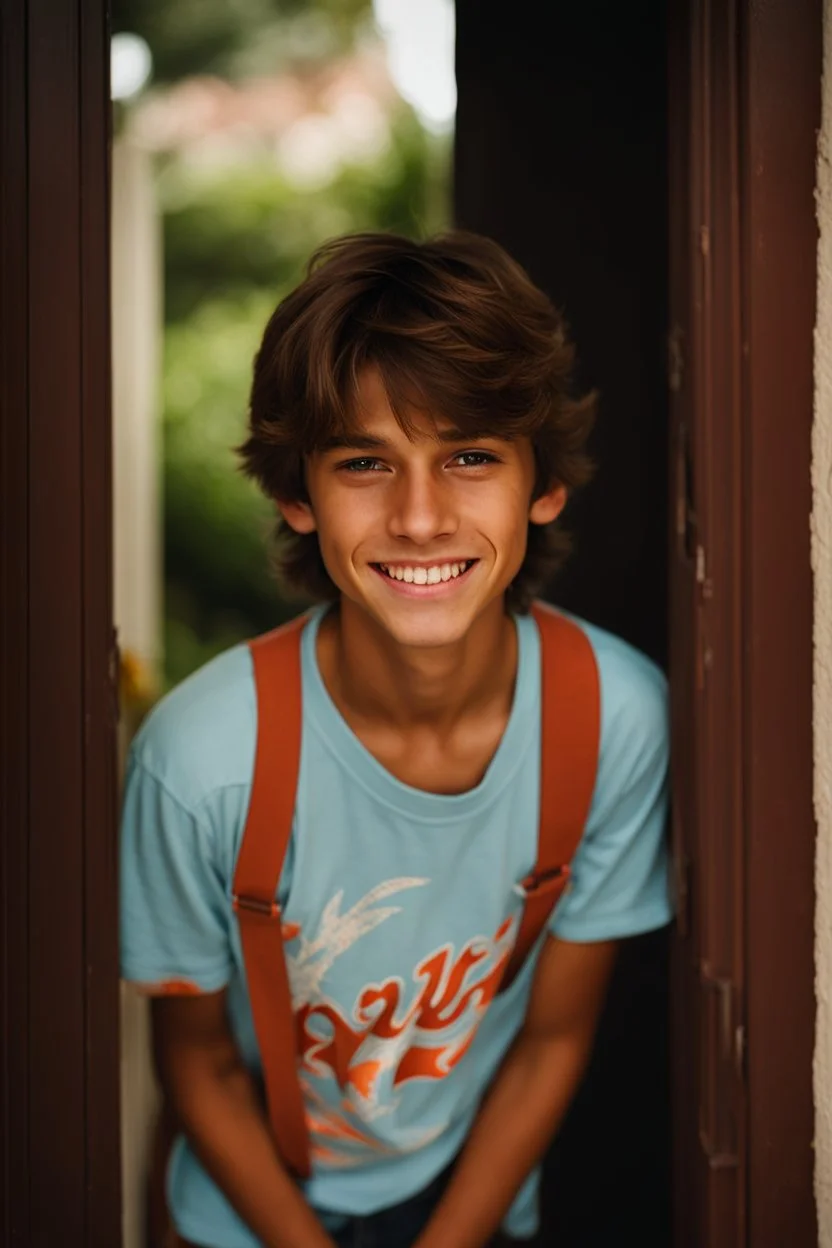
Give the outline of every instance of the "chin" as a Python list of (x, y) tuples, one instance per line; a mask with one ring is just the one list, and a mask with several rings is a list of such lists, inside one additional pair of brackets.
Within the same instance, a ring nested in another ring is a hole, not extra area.
[(375, 608), (371, 612), (383, 629), (396, 644), (407, 647), (438, 648), (459, 643), (468, 633), (480, 613), (474, 604), (459, 603), (452, 605), (426, 605), (396, 607), (391, 609), (389, 605), (374, 604)]
[(423, 600), (394, 593), (382, 585), (375, 585), (376, 572), (371, 572), (367, 581), (363, 577), (335, 579), (343, 596), (374, 622), (375, 626), (395, 644), (405, 647), (438, 648), (455, 645), (462, 641), (483, 615), (493, 610), (497, 599), (503, 602), (505, 590), (492, 576), (484, 575), (456, 594)]

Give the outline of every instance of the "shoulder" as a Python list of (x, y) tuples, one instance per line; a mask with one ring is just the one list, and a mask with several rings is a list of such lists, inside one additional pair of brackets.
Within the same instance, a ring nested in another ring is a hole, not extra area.
[(668, 687), (666, 678), (661, 669), (646, 656), (621, 638), (584, 621), (578, 621), (591, 642), (599, 673), (601, 712), (601, 732), (594, 804), (596, 815), (603, 815), (620, 802), (624, 794), (642, 794), (647, 797), (666, 782), (670, 743)]
[(634, 744), (665, 740), (668, 730), (668, 695), (667, 680), (661, 669), (644, 654), (618, 636), (571, 613), (559, 610), (559, 614), (581, 629), (590, 643), (597, 667), (601, 706), (601, 751), (617, 740), (633, 740)]
[(668, 735), (668, 690), (666, 677), (659, 667), (641, 652), (617, 636), (584, 621), (578, 621), (592, 644), (598, 669), (601, 695), (602, 749), (617, 740), (633, 738), (633, 745), (661, 744)]
[(131, 766), (140, 767), (154, 779), (181, 805), (193, 811), (218, 790), (237, 785), (250, 785), (256, 740), (257, 712), (251, 655), (247, 645), (238, 645), (214, 658), (187, 678), (161, 699), (143, 724), (132, 745)]
[(667, 682), (661, 670), (640, 651), (608, 632), (578, 619), (593, 648), (599, 676), (601, 709), (601, 737), (595, 785), (589, 817), (573, 862), (572, 887), (557, 910), (552, 930), (563, 939), (581, 941), (619, 939), (661, 926), (670, 920), (666, 826), (668, 787), (669, 736)]
[(601, 723), (596, 799), (605, 792), (619, 792), (643, 772), (666, 769), (669, 744), (669, 716), (667, 680), (660, 668), (641, 652), (618, 636), (567, 612), (561, 613), (581, 629), (590, 643), (596, 662), (599, 683)]

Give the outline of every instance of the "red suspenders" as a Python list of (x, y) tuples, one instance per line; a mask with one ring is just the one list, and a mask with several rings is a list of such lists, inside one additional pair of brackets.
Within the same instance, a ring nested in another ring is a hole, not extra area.
[[(310, 1175), (309, 1148), (302, 1096), (298, 1080), (294, 1020), (281, 931), (281, 913), (275, 897), (291, 832), (300, 756), (301, 726), (301, 618), (251, 642), (258, 711), (256, 756), (248, 816), (234, 876), (233, 891), (255, 1029), (262, 1058), (270, 1122), (279, 1152), (290, 1169), (301, 1178)], [(600, 693), (597, 669), (591, 645), (580, 627), (544, 604), (535, 604), (533, 611), (540, 632), (542, 663), (542, 743), (540, 813), (537, 863), (522, 883), (526, 899), (517, 938), (500, 991), (512, 982), (542, 931), (568, 880), (569, 865), (580, 840), (592, 800), (600, 735)]]

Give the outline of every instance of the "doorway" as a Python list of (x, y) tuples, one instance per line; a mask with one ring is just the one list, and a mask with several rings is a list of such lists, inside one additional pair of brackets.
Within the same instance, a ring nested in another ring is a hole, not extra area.
[[(583, 380), (600, 385), (603, 403), (596, 453), (608, 465), (573, 513), (578, 558), (552, 594), (663, 660), (689, 645), (682, 681), (722, 671), (706, 627), (727, 582), (740, 587), (724, 623), (736, 662), (727, 699), (739, 700), (739, 733), (727, 733), (718, 716), (696, 721), (698, 758), (721, 757), (737, 788), (708, 789), (715, 771), (694, 774), (690, 810), (701, 821), (700, 797), (718, 791), (735, 807), (740, 840), (742, 981), (717, 973), (705, 1007), (690, 957), (676, 964), (691, 1034), (705, 1020), (723, 1064), (688, 1065), (674, 1092), (684, 1139), (673, 1148), (691, 1182), (674, 1203), (685, 1215), (676, 1244), (752, 1243), (756, 1248), (815, 1243), (811, 1183), (812, 879), (809, 483), (815, 259), (813, 188), (820, 77), (821, 7), (817, 0), (775, 0), (764, 6), (694, 2), (665, 10), (641, 0), (596, 28), (577, 6), (525, 6), (514, 24), (497, 0), (458, 0), (457, 219), (502, 240), (566, 308), (582, 354)], [(109, 514), (106, 39), (103, 6), (52, 9), (12, 0), (1, 11), (3, 115), (16, 121), (2, 131), (3, 389), (3, 816), (0, 886), (5, 924), (0, 979), (7, 1042), (2, 1057), (0, 1160), (2, 1239), (11, 1245), (119, 1242), (114, 846), (114, 663), (109, 618)], [(666, 1244), (670, 1218), (666, 946), (659, 940), (634, 950), (615, 987), (591, 1078), (549, 1167), (547, 1235), (588, 1248), (614, 1219), (617, 1239)], [(675, 307), (667, 299), (668, 219), (657, 207), (667, 181), (665, 42), (675, 24), (699, 76), (682, 84), (683, 98), (701, 103), (702, 64), (731, 71), (708, 81), (726, 89), (734, 139), (707, 159), (684, 148), (680, 167), (691, 196)], [(708, 407), (719, 430), (718, 384), (737, 387), (736, 469), (721, 497), (736, 499), (729, 530), (718, 528), (718, 444), (697, 444), (688, 459), (665, 433), (679, 408), (664, 363), (676, 306), (703, 313), (696, 273), (711, 272), (710, 306), (737, 312), (671, 337), (671, 379), (679, 362), (697, 377), (707, 329), (710, 389), (687, 390), (694, 413)], [(698, 1135), (701, 1087), (724, 1089), (728, 1056), (753, 1095), (739, 1102), (740, 1152), (705, 1154)], [(688, 537), (684, 500), (695, 518), (689, 618), (667, 625), (664, 571), (677, 534)], [(728, 211), (729, 230), (701, 234), (700, 208), (706, 201)], [(706, 588), (716, 542), (734, 559)], [(695, 922), (702, 874), (684, 875)], [(617, 274), (630, 299), (606, 305)], [(710, 177), (692, 189), (689, 174), (695, 158)], [(594, 347), (593, 316), (605, 324), (603, 354)], [(590, 1182), (574, 1183), (581, 1156)], [(715, 1219), (728, 1238), (707, 1237)]]

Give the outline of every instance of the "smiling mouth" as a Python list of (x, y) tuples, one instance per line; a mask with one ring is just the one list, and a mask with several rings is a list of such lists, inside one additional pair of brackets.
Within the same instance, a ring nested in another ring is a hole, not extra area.
[(422, 564), (410, 565), (406, 564), (372, 563), (373, 568), (388, 580), (419, 586), (431, 586), (458, 580), (464, 577), (478, 561), (477, 559), (467, 559), (426, 565)]

